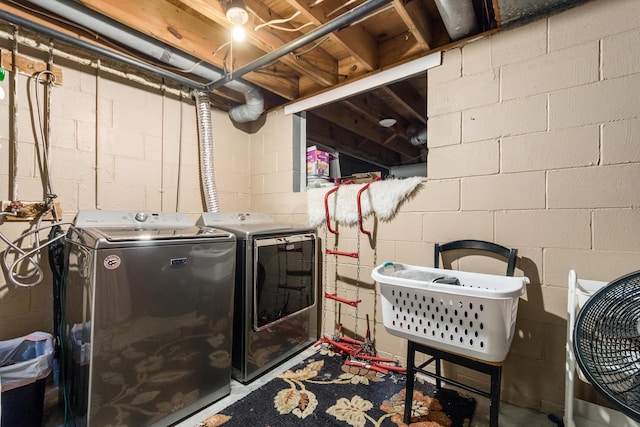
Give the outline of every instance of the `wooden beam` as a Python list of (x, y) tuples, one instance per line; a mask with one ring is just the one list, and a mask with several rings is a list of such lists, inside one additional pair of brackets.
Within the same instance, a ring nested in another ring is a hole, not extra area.
[[(19, 54), (16, 57), (16, 65), (19, 73), (29, 76), (31, 76), (38, 72), (47, 70), (48, 68), (47, 63), (43, 61), (39, 61), (28, 58)], [(2, 51), (0, 59), (0, 65), (7, 71), (11, 72), (13, 69), (13, 53), (10, 51)], [(63, 79), (62, 68), (55, 66), (52, 66), (50, 71), (55, 75), (55, 85), (62, 85)]]
[[(330, 86), (338, 83), (338, 69), (337, 60), (322, 49), (313, 49), (300, 56), (295, 52), (282, 56), (280, 60), (299, 72), (308, 76), (323, 86)], [(303, 35), (299, 32), (291, 32), (272, 29), (267, 26), (256, 31), (250, 30), (247, 35), (254, 44), (260, 47), (266, 52), (272, 52)], [(260, 19), (253, 21), (257, 24), (283, 18), (264, 6), (263, 2), (255, 0), (245, 0), (245, 5)], [(289, 24), (284, 23), (279, 26), (292, 28)], [(201, 2), (205, 0), (196, 0)]]
[[(364, 30), (362, 26), (355, 25), (346, 27), (329, 35), (330, 40), (338, 45), (349, 54), (344, 56), (353, 56), (359, 63), (359, 67), (366, 71), (372, 71), (378, 67), (377, 48), (376, 41)], [(320, 26), (329, 21), (332, 17), (327, 18), (326, 16), (329, 11), (325, 9), (323, 4), (314, 7), (310, 7), (306, 4), (313, 4), (309, 2), (304, 3), (298, 0), (287, 0), (287, 3), (300, 12), (302, 16), (311, 22), (316, 26)]]
[[(329, 86), (337, 83), (337, 60), (321, 50), (315, 50), (304, 56), (304, 61), (300, 61), (293, 53), (282, 56), (279, 61), (290, 67), (298, 73), (306, 75), (324, 86)], [(301, 34), (282, 31), (277, 33), (266, 28), (256, 32), (251, 28), (247, 27), (247, 39), (252, 45), (259, 49), (261, 53), (250, 59), (254, 60), (266, 53), (271, 53), (297, 37)], [(227, 20), (222, 4), (218, 1), (200, 0), (173, 0), (181, 5), (209, 20), (219, 28), (226, 29), (222, 33), (229, 34), (232, 26)], [(248, 8), (259, 17), (267, 21), (281, 18), (264, 6), (264, 4), (253, 0), (246, 0), (245, 3)], [(253, 15), (252, 23), (263, 23)]]
[(422, 97), (414, 91), (411, 88), (406, 82), (399, 82), (381, 88), (382, 91), (393, 99), (397, 104), (402, 105), (403, 109), (411, 114), (413, 118), (425, 124), (427, 115), (426, 108), (426, 99)]
[(376, 121), (372, 122), (366, 118), (347, 109), (342, 109), (334, 108), (330, 105), (312, 110), (313, 114), (350, 132), (359, 135), (363, 139), (375, 144), (386, 147), (400, 154), (406, 158), (412, 158), (419, 155), (419, 150), (415, 147), (405, 141), (400, 141), (397, 137), (390, 142), (388, 140), (388, 132), (382, 130)]
[(407, 0), (394, 0), (393, 4), (397, 12), (400, 16), (407, 26), (409, 31), (423, 51), (428, 51), (448, 42), (449, 38), (443, 24), (433, 0)]
[[(133, 2), (114, 2), (107, 0), (80, 0), (83, 5), (124, 24), (138, 31), (200, 59), (223, 70), (225, 66), (226, 45), (228, 41), (227, 33), (213, 22), (204, 20), (193, 11), (178, 7), (169, 1), (161, 0), (137, 0)], [(258, 73), (249, 73), (244, 78), (248, 81), (275, 93), (287, 99), (296, 99), (299, 94), (296, 80), (287, 78), (275, 78)], [(253, 46), (244, 46), (234, 50), (234, 57), (237, 63), (249, 62), (255, 57), (260, 56), (263, 52)], [(209, 10), (215, 9), (209, 6)]]
[(406, 4), (403, 0), (393, 0), (393, 5), (396, 11), (406, 25), (408, 30), (415, 39), (416, 43), (425, 51), (431, 49), (431, 44), (429, 41), (429, 35), (427, 29), (426, 16), (419, 15), (414, 17), (414, 15), (407, 10), (412, 6), (410, 5), (417, 3), (417, 0), (413, 0)]
[(359, 135), (339, 127), (329, 121), (313, 114), (307, 114), (307, 138), (316, 141), (357, 158), (361, 158), (374, 163), (389, 167), (401, 163), (401, 157), (398, 153), (383, 146), (371, 143), (365, 140)]

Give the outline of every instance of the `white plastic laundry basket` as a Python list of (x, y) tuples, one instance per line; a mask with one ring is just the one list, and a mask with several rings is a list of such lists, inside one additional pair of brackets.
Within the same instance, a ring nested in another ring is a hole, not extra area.
[[(439, 349), (490, 362), (502, 362), (509, 351), (514, 332), (519, 298), (524, 295), (529, 281), (527, 277), (510, 277), (432, 268), (395, 263), (385, 263), (373, 269), (371, 277), (380, 283), (382, 311), (384, 326), (390, 334)], [(434, 274), (458, 278), (460, 285), (453, 285), (421, 280), (421, 276), (428, 277)]]

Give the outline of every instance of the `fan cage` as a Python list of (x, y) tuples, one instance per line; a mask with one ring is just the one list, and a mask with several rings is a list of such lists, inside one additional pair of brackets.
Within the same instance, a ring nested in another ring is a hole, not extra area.
[(574, 332), (574, 349), (579, 366), (591, 384), (623, 412), (635, 420), (640, 420), (640, 270), (617, 279), (595, 292), (586, 303), (578, 315)]

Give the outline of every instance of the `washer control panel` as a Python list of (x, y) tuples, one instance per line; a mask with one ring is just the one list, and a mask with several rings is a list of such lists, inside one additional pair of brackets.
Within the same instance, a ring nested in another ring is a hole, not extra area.
[(74, 223), (75, 227), (81, 227), (111, 228), (118, 227), (127, 228), (131, 227), (148, 228), (174, 228), (193, 227), (193, 223), (186, 214), (174, 212), (136, 211), (84, 210), (80, 210), (76, 216)]

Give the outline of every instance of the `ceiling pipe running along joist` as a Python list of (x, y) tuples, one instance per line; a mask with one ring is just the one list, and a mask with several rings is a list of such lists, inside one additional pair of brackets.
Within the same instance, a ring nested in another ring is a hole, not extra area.
[[(203, 63), (199, 59), (171, 47), (77, 3), (67, 0), (28, 0), (29, 2), (67, 19), (132, 49), (136, 50), (178, 69), (190, 70), (191, 74), (213, 82), (205, 85), (204, 90), (211, 91), (223, 86), (244, 94), (246, 103), (230, 109), (229, 114), (234, 121), (241, 123), (257, 120), (264, 110), (264, 100), (258, 89), (239, 79), (247, 73), (258, 70), (285, 55), (320, 38), (329, 33), (344, 27), (393, 0), (370, 0), (344, 13), (331, 21), (234, 71), (226, 74), (209, 64)], [(66, 41), (77, 45), (74, 38), (68, 36)], [(186, 85), (201, 90), (200, 86), (193, 83)], [(170, 74), (158, 73), (169, 78)], [(130, 64), (134, 61), (124, 61)], [(141, 67), (148, 70), (150, 67)]]
[(186, 78), (182, 76), (146, 63), (122, 54), (101, 47), (40, 24), (34, 22), (4, 10), (0, 9), (0, 20), (5, 21), (17, 26), (63, 42), (115, 61), (138, 68), (144, 71), (149, 72), (193, 89), (202, 90), (207, 90), (205, 85)]
[[(223, 77), (222, 71), (211, 65), (203, 62), (199, 59), (169, 46), (77, 3), (66, 0), (28, 0), (29, 2), (97, 33), (124, 46), (142, 53), (156, 60), (181, 70), (189, 70), (192, 75), (200, 77), (210, 82), (218, 80)], [(246, 82), (238, 80), (230, 81), (225, 86), (244, 95), (246, 103), (230, 109), (229, 114), (234, 121), (241, 123), (257, 120), (264, 110), (264, 100), (259, 90)], [(208, 86), (188, 79), (177, 79), (171, 77), (178, 76), (167, 72), (158, 72), (159, 67), (141, 66), (142, 61), (137, 61), (135, 65), (164, 77), (197, 90), (209, 91)], [(116, 58), (105, 49), (99, 51), (91, 44), (72, 37), (67, 36), (64, 41), (106, 56), (115, 59), (123, 60), (127, 56), (121, 55)], [(134, 61), (130, 59), (122, 61), (133, 66)], [(44, 35), (54, 36), (50, 33)]]
[(230, 73), (228, 73), (218, 80), (208, 85), (209, 90), (215, 89), (221, 86), (226, 86), (234, 79), (239, 78), (250, 72), (255, 71), (292, 52), (334, 31), (342, 28), (363, 17), (381, 7), (391, 2), (393, 0), (369, 0), (364, 3), (344, 13), (328, 22), (263, 56)]

